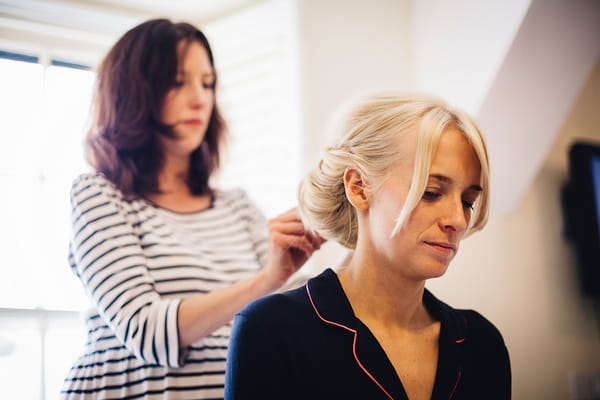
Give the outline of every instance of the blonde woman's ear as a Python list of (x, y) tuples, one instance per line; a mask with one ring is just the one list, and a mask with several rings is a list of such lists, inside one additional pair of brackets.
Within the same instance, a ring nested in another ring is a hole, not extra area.
[(344, 173), (343, 177), (346, 197), (352, 206), (359, 210), (364, 210), (368, 209), (369, 203), (369, 197), (367, 191), (365, 180), (361, 172), (355, 167), (347, 167)]

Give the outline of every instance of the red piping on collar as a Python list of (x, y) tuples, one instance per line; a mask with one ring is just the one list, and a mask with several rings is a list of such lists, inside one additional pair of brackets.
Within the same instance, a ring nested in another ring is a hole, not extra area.
[(307, 283), (305, 286), (309, 299), (314, 310), (317, 315), (320, 319), (326, 323), (342, 328), (353, 333), (354, 336), (353, 341), (353, 354), (356, 361), (359, 366), (368, 377), (384, 392), (389, 399), (394, 400), (394, 399), (385, 389), (373, 376), (363, 365), (358, 358), (356, 351), (357, 331), (344, 325), (328, 320), (322, 317), (316, 307), (314, 303)]
[(457, 379), (453, 388), (448, 399), (451, 399), (454, 395), (459, 383), (459, 382), (461, 378), (462, 372), (460, 369), (458, 373)]
[[(451, 399), (454, 395), (459, 383), (459, 382), (461, 378), (462, 372), (459, 368), (457, 379), (453, 388), (448, 399)], [(456, 340), (455, 343), (459, 344), (465, 342), (466, 338), (463, 337), (463, 338)]]

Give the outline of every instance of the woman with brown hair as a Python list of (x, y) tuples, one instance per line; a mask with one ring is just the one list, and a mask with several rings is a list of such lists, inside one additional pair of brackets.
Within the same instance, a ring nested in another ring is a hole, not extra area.
[(210, 399), (223, 397), (224, 371), (232, 318), (247, 303), (280, 288), (321, 244), (321, 239), (306, 232), (294, 208), (267, 222), (243, 190), (220, 190), (210, 183), (219, 166), (221, 147), (224, 141), (224, 125), (216, 104), (215, 91), (217, 80), (212, 53), (205, 35), (190, 24), (158, 19), (145, 22), (127, 32), (111, 49), (98, 69), (93, 118), (86, 142), (87, 157), (95, 172), (82, 175), (75, 180), (71, 191), (72, 227), (69, 258), (73, 272), (81, 282), (92, 304), (86, 316), (88, 338), (84, 352), (76, 361), (65, 380), (61, 398), (177, 398)]

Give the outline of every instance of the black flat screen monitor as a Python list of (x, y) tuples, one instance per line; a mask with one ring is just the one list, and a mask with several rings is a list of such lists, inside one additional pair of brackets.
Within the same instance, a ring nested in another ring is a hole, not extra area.
[(564, 215), (565, 237), (574, 246), (578, 273), (581, 288), (585, 296), (600, 300), (600, 142), (579, 141), (572, 144), (569, 153), (569, 171), (568, 180), (562, 191), (562, 206)]

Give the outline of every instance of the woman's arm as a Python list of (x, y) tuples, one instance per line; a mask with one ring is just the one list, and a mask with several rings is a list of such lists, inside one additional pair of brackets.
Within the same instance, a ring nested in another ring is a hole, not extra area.
[(177, 298), (163, 298), (155, 290), (155, 282), (148, 270), (147, 263), (138, 236), (129, 220), (127, 205), (122, 196), (106, 179), (98, 175), (87, 175), (74, 183), (71, 193), (73, 226), (71, 244), (71, 255), (72, 267), (99, 313), (118, 338), (138, 357), (149, 363), (178, 367), (181, 362), (180, 352), (184, 347), (209, 334), (232, 319), (234, 314), (250, 301), (274, 290), (281, 285), (292, 272), (299, 268), (320, 244), (305, 234), (302, 226), (293, 210), (271, 221), (267, 266), (254, 277), (206, 294), (196, 295), (184, 300)]
[(224, 288), (216, 290), (204, 295), (194, 296), (182, 300), (179, 309), (178, 319), (180, 346), (184, 347), (211, 333), (231, 320), (235, 314), (251, 301), (270, 293), (282, 286), (293, 273), (297, 271), (320, 246), (324, 240), (314, 237), (305, 231), (304, 226), (300, 220), (296, 209), (292, 209), (269, 221), (269, 244), (267, 264), (257, 275)]

